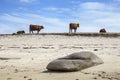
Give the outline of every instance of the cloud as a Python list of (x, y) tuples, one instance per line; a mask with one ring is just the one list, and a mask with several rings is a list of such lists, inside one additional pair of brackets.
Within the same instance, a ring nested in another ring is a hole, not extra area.
[[(0, 16), (0, 26), (2, 26), (0, 32), (3, 33), (3, 32), (6, 33), (11, 32), (9, 33), (15, 32), (18, 30), (25, 30), (27, 33), (29, 30), (29, 24), (39, 24), (44, 26), (46, 28), (40, 32), (68, 32), (69, 30), (69, 23), (72, 22), (80, 23), (80, 27), (78, 28), (78, 32), (98, 32), (100, 28), (106, 28), (108, 32), (109, 31), (114, 32), (119, 32), (120, 21), (119, 16), (120, 18), (120, 13), (118, 5), (113, 5), (116, 3), (111, 3), (95, 2), (82, 2), (76, 3), (74, 1), (73, 5), (76, 4), (75, 6), (72, 6), (72, 8), (68, 8), (54, 7), (49, 7), (41, 8), (40, 11), (42, 12), (38, 12), (26, 13), (24, 11), (19, 13), (11, 13), (13, 14), (8, 13), (1, 15)], [(22, 9), (21, 7), (20, 9)]]
[[(29, 29), (29, 25), (32, 24), (36, 24), (43, 25), (45, 28), (46, 29), (41, 31), (48, 32), (62, 32), (67, 31), (68, 26), (66, 22), (61, 20), (62, 19), (57, 18), (47, 17), (48, 16), (43, 16), (36, 14), (34, 14), (24, 13), (24, 15), (22, 14), (17, 15), (19, 14), (16, 15), (18, 16), (11, 14), (5, 14), (1, 16), (0, 17), (0, 21), (3, 21), (1, 22), (0, 22), (0, 26), (3, 26), (5, 30), (6, 28), (6, 30), (11, 29), (9, 30), (10, 34), (12, 32), (16, 32), (18, 30), (25, 30), (28, 34)], [(14, 29), (14, 30), (12, 29), (13, 27)], [(3, 25), (4, 24), (6, 25)]]
[(46, 7), (44, 8), (43, 9), (43, 10), (48, 11), (54, 11), (59, 13), (68, 12), (71, 10), (68, 8), (63, 8), (51, 7)]
[(87, 2), (80, 5), (83, 9), (93, 10), (102, 9), (106, 6), (104, 4), (97, 2)]
[(118, 1), (119, 3), (120, 0), (115, 0), (113, 1)]
[(46, 7), (48, 8), (43, 8), (44, 10), (53, 11), (57, 11), (59, 9), (55, 7)]
[(0, 34), (11, 34), (17, 31), (19, 29), (16, 29), (16, 27), (14, 25), (10, 24), (0, 23)]
[(94, 2), (85, 2), (87, 3), (83, 3), (79, 6), (83, 9), (88, 10), (99, 10), (103, 11), (108, 10), (115, 10), (115, 8), (113, 6), (105, 4), (106, 3)]
[(27, 3), (35, 1), (36, 0), (20, 0), (20, 2), (23, 2)]
[(17, 15), (16, 17), (16, 15), (4, 14), (0, 16), (1, 19), (0, 20), (2, 20), (12, 22), (25, 24), (30, 23), (30, 20), (23, 18)]
[[(75, 13), (73, 13), (77, 20), (79, 20), (79, 21), (81, 25), (82, 26), (79, 28), (82, 28), (78, 30), (83, 31), (81, 30), (93, 32), (96, 31), (94, 32), (98, 31), (98, 27), (99, 29), (104, 27), (108, 29), (107, 30), (112, 32), (114, 31), (119, 32), (118, 27), (120, 26), (119, 22), (120, 24), (120, 19), (117, 17), (120, 17), (120, 13), (119, 15), (120, 12), (118, 6), (114, 6), (113, 4), (109, 4), (100, 2), (83, 2), (85, 3), (81, 3), (79, 4), (74, 12)], [(80, 14), (75, 14), (78, 13)]]
[(58, 18), (54, 18), (46, 16), (41, 16), (37, 14), (26, 14), (26, 16), (28, 16), (33, 20), (33, 24), (42, 24), (46, 27), (45, 28), (44, 32), (66, 32), (67, 31), (68, 25), (67, 21), (64, 20), (64, 22), (62, 19)]

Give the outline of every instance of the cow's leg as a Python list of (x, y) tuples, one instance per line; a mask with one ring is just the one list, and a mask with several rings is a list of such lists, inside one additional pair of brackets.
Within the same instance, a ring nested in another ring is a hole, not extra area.
[(29, 34), (31, 34), (31, 31), (29, 29)]
[(72, 29), (70, 29), (70, 33), (72, 33)]
[(39, 34), (39, 30), (38, 29), (37, 34)]
[(69, 27), (69, 33), (71, 33), (71, 29)]
[(71, 29), (71, 34), (73, 31), (73, 29)]
[(76, 30), (78, 29), (74, 29), (75, 34), (76, 32)]

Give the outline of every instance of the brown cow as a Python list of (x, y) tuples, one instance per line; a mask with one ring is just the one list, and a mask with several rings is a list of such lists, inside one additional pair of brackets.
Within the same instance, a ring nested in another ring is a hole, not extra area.
[(17, 31), (18, 36), (20, 34), (25, 34), (25, 31), (23, 30), (19, 31)]
[(69, 26), (69, 33), (73, 32), (72, 31), (73, 29), (75, 33), (76, 31), (79, 26), (79, 24), (77, 23), (70, 23)]
[(33, 32), (32, 33), (34, 32), (32, 31), (37, 31), (38, 34), (40, 30), (45, 28), (41, 25), (36, 25), (30, 24), (29, 29), (29, 33)]
[(102, 28), (102, 30), (101, 28), (99, 32), (102, 33), (106, 33), (106, 32), (105, 28)]

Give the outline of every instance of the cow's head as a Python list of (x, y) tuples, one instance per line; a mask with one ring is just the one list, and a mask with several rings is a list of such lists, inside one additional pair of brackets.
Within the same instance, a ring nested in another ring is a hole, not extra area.
[(22, 31), (23, 34), (25, 34), (25, 31)]
[(44, 26), (41, 26), (41, 29), (44, 29)]
[(79, 27), (79, 24), (77, 24), (77, 27)]
[(106, 33), (106, 31), (104, 27), (102, 30), (101, 28), (99, 32), (103, 32)]

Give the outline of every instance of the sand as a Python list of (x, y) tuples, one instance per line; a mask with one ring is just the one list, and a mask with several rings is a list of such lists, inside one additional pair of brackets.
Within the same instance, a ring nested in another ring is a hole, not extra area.
[[(75, 36), (55, 35), (8, 35), (6, 36), (0, 36), (0, 80), (120, 80), (120, 37), (97, 37), (89, 36), (91, 37), (83, 36)], [(89, 68), (80, 71), (74, 72), (51, 72), (47, 71), (46, 67), (48, 63), (55, 59), (66, 56), (75, 52), (79, 52), (82, 51), (90, 51), (94, 53), (104, 61), (104, 64), (103, 64)]]

